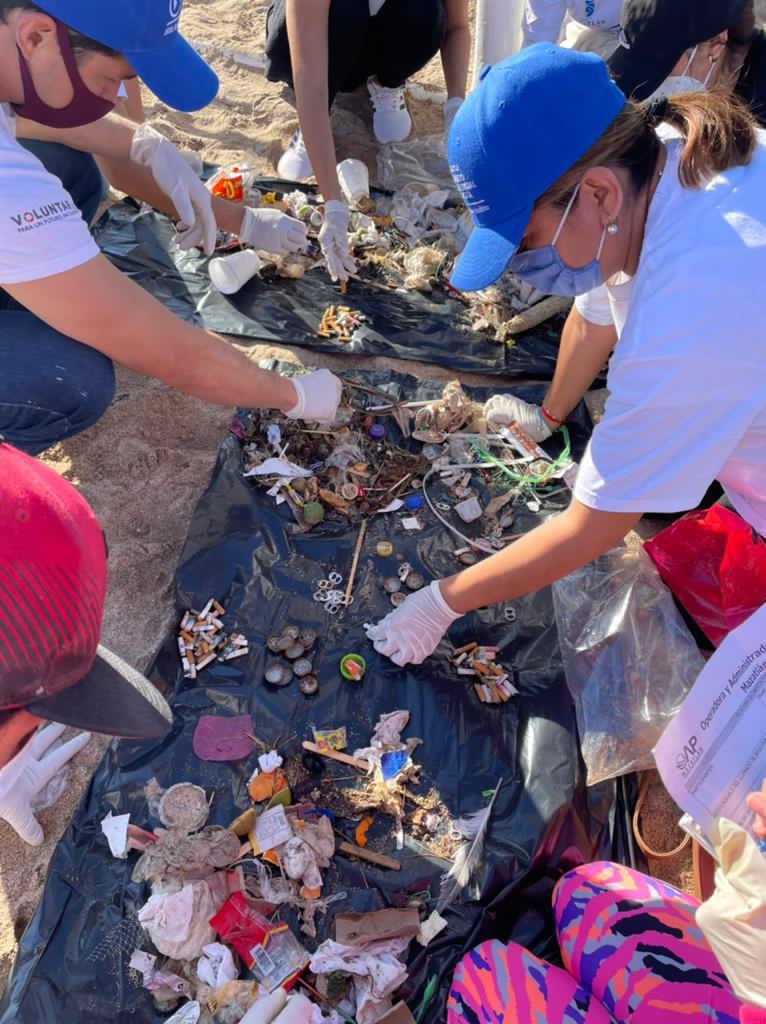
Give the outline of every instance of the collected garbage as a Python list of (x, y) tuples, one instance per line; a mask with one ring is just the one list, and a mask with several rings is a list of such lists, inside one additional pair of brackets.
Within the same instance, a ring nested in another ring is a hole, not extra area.
[(193, 609), (185, 613), (179, 626), (178, 646), (185, 677), (194, 680), (198, 672), (205, 668), (216, 660), (227, 661), (239, 658), (250, 653), (247, 641), (243, 634), (236, 633), (226, 634), (222, 620), (225, 610), (218, 602), (211, 598), (199, 613)]
[[(247, 788), (252, 804), (226, 828), (207, 824), (211, 804), (203, 787), (184, 781), (163, 790), (152, 780), (145, 788), (148, 811), (162, 823), (150, 833), (129, 824), (130, 815), (106, 815), (101, 827), (113, 857), (127, 857), (130, 833), (141, 839), (132, 845), (142, 851), (131, 869), (133, 882), (149, 884), (150, 894), (137, 913), (145, 938), (133, 949), (129, 964), (161, 1012), (176, 1011), (171, 1019), (184, 1024), (255, 1024), (259, 1021), (376, 1024), (393, 1009), (392, 996), (407, 978), (406, 953), (413, 939), (426, 946), (448, 924), (425, 902), (366, 913), (339, 912), (335, 918), (336, 937), (309, 948), (316, 935), (316, 917), (347, 896), (346, 892), (324, 893), (325, 873), (336, 856), (348, 856), (394, 872), (401, 863), (384, 852), (379, 844), (403, 846), (405, 828), (417, 830), (405, 805), (430, 806), (416, 792), (420, 771), (412, 756), (422, 741), (402, 738), (410, 719), (409, 711), (397, 710), (381, 715), (366, 747), (345, 755), (346, 729), (314, 730), (316, 742), (304, 741), (302, 751), (285, 760), (275, 749), (259, 754)], [(195, 731), (194, 752), (206, 759), (247, 759), (259, 742), (248, 716), (202, 716)], [(317, 634), (289, 629), (269, 640), (270, 649), (289, 658), (301, 641), (310, 650)], [(429, 810), (431, 834), (441, 830), (449, 849), (457, 852), (464, 828)], [(339, 787), (310, 758), (338, 762), (355, 769), (354, 785)], [(369, 828), (386, 817), (390, 826), (376, 833), (375, 849), (370, 848)], [(281, 917), (284, 908), (299, 913), (300, 934)], [(356, 825), (352, 844), (338, 826), (348, 816)], [(323, 805), (324, 797), (334, 790), (334, 811)], [(224, 611), (213, 600), (206, 614)], [(472, 859), (470, 871), (478, 867), (480, 855)], [(486, 809), (485, 832), (492, 805)]]

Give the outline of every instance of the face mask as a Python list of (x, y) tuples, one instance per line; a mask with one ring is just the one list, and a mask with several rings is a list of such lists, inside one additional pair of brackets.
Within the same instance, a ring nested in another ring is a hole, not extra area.
[(584, 267), (578, 268), (571, 268), (563, 262), (556, 249), (556, 244), (579, 191), (578, 185), (566, 208), (550, 245), (516, 254), (509, 263), (508, 268), (515, 275), (545, 294), (570, 297), (586, 293), (603, 284), (604, 280), (599, 263), (607, 232), (606, 226), (602, 231), (595, 259)]
[(23, 104), (13, 104), (16, 114), (41, 124), (56, 128), (69, 128), (78, 127), (97, 121), (113, 109), (114, 103), (97, 96), (86, 87), (78, 72), (69, 34), (65, 26), (57, 21), (56, 26), (58, 40), (61, 53), (73, 91), (72, 101), (65, 107), (60, 109), (50, 107), (40, 98), (35, 87), (28, 63), (17, 46), (24, 96)]
[(711, 61), (711, 65), (703, 82), (689, 75), (688, 72), (696, 55), (698, 47), (695, 46), (692, 50), (683, 74), (666, 78), (661, 84), (644, 102), (649, 103), (653, 101), (674, 96), (680, 93), (689, 92), (705, 91), (715, 64)]

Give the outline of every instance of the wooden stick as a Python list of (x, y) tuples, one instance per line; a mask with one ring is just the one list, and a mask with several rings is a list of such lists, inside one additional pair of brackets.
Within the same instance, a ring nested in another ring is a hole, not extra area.
[(303, 741), (303, 749), (315, 754), (356, 768), (365, 772), (369, 771), (369, 764), (366, 760), (358, 758), (330, 749), (326, 749), (311, 741)]
[(361, 551), (367, 528), (367, 521), (365, 518), (361, 523), (356, 543), (350, 572), (344, 598), (344, 603), (347, 608), (352, 592)]
[(385, 855), (376, 853), (360, 847), (343, 840), (338, 846), (338, 851), (342, 853), (390, 870), (401, 870), (401, 863)]

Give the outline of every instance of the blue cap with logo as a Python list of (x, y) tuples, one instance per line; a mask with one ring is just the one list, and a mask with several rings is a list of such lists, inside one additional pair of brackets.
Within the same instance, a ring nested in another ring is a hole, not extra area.
[(537, 199), (587, 152), (626, 105), (625, 96), (611, 80), (606, 65), (598, 56), (540, 43), (482, 71), (480, 81), (459, 109), (449, 135), (448, 154), (451, 172), (473, 217), (474, 229), (452, 273), (451, 284), (462, 291), (484, 289), (501, 275), (520, 243)]
[(111, 0), (35, 0), (39, 8), (68, 27), (122, 54), (136, 73), (159, 99), (172, 108), (182, 111), (198, 110), (211, 102), (218, 90), (218, 77), (178, 32), (178, 24), (184, 0), (131, 0), (127, 3), (115, 3)]

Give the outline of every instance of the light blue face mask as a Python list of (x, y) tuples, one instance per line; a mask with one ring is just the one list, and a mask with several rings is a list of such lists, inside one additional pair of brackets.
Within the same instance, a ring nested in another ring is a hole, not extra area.
[(557, 252), (556, 245), (579, 191), (579, 183), (563, 214), (550, 245), (518, 253), (512, 257), (507, 268), (518, 277), (544, 294), (569, 297), (584, 294), (604, 283), (604, 277), (600, 267), (600, 260), (607, 233), (607, 227), (603, 229), (595, 259), (584, 267), (574, 268), (565, 264)]

